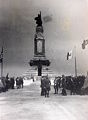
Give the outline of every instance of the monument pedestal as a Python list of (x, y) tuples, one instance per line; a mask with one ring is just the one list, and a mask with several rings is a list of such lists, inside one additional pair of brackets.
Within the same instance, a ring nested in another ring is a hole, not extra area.
[(50, 65), (50, 61), (46, 59), (32, 59), (34, 60), (30, 60), (30, 66), (37, 66), (38, 70), (38, 76), (41, 76), (42, 74), (42, 66), (49, 66)]

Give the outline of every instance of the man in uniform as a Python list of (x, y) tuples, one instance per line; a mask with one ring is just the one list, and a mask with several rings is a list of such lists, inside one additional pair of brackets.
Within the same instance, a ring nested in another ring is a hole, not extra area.
[(15, 85), (14, 77), (11, 77), (10, 80), (11, 85), (11, 89), (14, 89), (14, 83)]
[(64, 96), (67, 95), (66, 90), (66, 79), (64, 75), (62, 75), (62, 93), (60, 93)]
[(45, 76), (42, 76), (41, 81), (41, 87), (40, 85), (41, 89), (41, 96), (43, 96), (45, 94), (44, 91), (45, 82), (44, 79)]
[(58, 88), (60, 87), (61, 79), (60, 77), (55, 77), (54, 84), (55, 93), (53, 94), (58, 94)]
[(47, 75), (45, 78), (45, 97), (49, 97), (49, 95), (50, 87), (51, 83)]

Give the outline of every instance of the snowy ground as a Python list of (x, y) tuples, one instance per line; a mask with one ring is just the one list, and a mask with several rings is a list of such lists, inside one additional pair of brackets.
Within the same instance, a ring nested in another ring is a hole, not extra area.
[(54, 90), (52, 86), (50, 93), (50, 97), (49, 98), (45, 98), (43, 95), (41, 98), (40, 93), (40, 83), (41, 82), (37, 81), (33, 83), (28, 81), (24, 84), (26, 85), (23, 89), (19, 89), (9, 90), (8, 92), (4, 93), (0, 93), (0, 120), (88, 120), (88, 96), (69, 96), (71, 95), (65, 96), (61, 96), (60, 94), (56, 95), (52, 94), (54, 93)]

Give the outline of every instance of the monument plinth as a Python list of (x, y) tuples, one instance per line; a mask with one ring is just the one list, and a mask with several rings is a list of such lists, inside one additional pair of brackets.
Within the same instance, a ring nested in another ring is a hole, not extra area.
[(37, 24), (36, 28), (36, 32), (34, 38), (34, 57), (31, 61), (30, 59), (29, 65), (30, 63), (30, 66), (37, 66), (38, 70), (38, 76), (41, 76), (42, 74), (42, 66), (49, 66), (50, 65), (50, 61), (46, 59), (45, 52), (45, 41), (43, 33), (44, 32), (42, 24), (41, 13), (41, 11), (39, 15), (38, 13), (38, 17), (35, 17), (36, 23)]
[(45, 57), (45, 40), (43, 34), (43, 27), (41, 26), (37, 26), (36, 28), (36, 32), (34, 40), (34, 57)]

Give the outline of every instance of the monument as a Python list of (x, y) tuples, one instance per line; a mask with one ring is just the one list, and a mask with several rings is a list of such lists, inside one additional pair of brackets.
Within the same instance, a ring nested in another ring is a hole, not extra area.
[(42, 66), (49, 66), (50, 64), (50, 62), (47, 58), (46, 60), (45, 51), (45, 41), (43, 33), (44, 32), (42, 24), (42, 22), (41, 11), (36, 18), (35, 16), (36, 26), (36, 32), (34, 38), (34, 57), (31, 61), (30, 59), (30, 63), (29, 61), (30, 66), (37, 66), (38, 70), (38, 76), (41, 76), (42, 74)]

